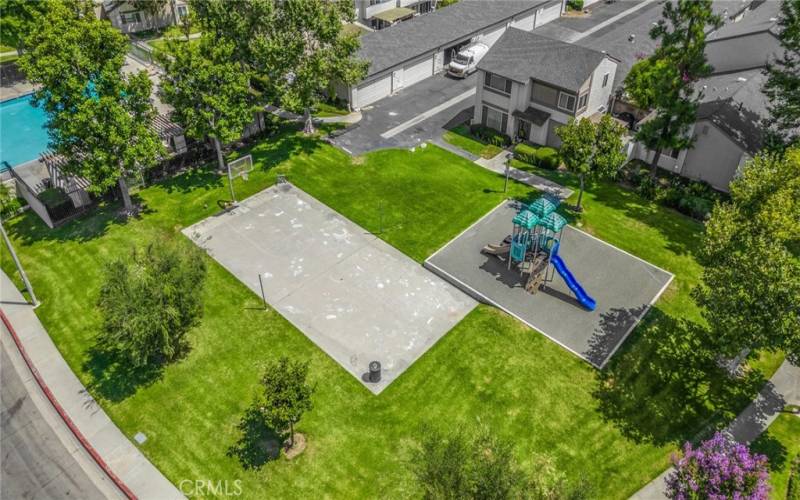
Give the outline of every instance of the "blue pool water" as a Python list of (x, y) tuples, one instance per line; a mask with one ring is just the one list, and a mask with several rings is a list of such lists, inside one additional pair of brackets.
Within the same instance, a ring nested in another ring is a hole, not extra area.
[(45, 111), (32, 105), (32, 95), (28, 95), (0, 102), (0, 171), (4, 170), (5, 166), (2, 162), (7, 162), (12, 167), (38, 158), (40, 154), (47, 149), (48, 137), (45, 127), (46, 117)]

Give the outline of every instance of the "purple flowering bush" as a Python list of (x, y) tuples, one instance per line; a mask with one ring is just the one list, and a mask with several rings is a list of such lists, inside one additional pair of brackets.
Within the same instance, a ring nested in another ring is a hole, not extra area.
[(718, 500), (726, 499), (743, 500), (747, 499), (758, 500), (767, 499), (769, 494), (767, 462), (766, 456), (752, 453), (746, 445), (734, 442), (718, 431), (712, 438), (704, 442), (696, 449), (689, 443), (685, 443), (682, 458), (672, 457), (675, 469), (666, 479), (668, 497), (675, 500), (703, 499)]

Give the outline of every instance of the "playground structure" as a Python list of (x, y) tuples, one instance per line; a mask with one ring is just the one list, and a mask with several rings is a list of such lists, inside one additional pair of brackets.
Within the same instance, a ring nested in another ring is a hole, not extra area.
[(488, 244), (481, 251), (502, 259), (506, 254), (508, 270), (516, 266), (522, 276), (527, 276), (525, 283), (525, 290), (533, 294), (554, 280), (557, 271), (581, 305), (591, 312), (596, 308), (596, 302), (583, 288), (570, 271), (566, 264), (558, 253), (564, 229), (568, 222), (556, 212), (560, 201), (545, 195), (528, 205), (523, 205), (513, 219), (512, 233), (499, 244)]

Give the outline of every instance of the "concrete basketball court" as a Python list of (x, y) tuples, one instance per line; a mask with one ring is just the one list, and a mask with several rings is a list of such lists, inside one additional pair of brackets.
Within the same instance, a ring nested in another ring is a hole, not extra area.
[[(257, 294), (261, 296), (259, 273), (262, 277), (267, 302), (374, 393), (379, 393), (477, 305), (472, 298), (378, 238), (289, 183), (270, 188), (244, 201), (232, 211), (213, 216), (183, 230), (184, 233)], [(365, 376), (371, 360), (382, 363), (382, 379), (378, 384), (368, 382)]]
[(506, 261), (480, 253), (486, 243), (498, 243), (512, 231), (512, 220), (520, 205), (507, 200), (429, 258), (424, 265), (458, 286), (478, 300), (494, 305), (519, 319), (598, 368), (602, 368), (672, 280), (674, 275), (570, 226), (564, 228), (559, 254), (582, 286), (597, 302), (596, 310), (590, 312), (579, 305), (561, 277), (557, 273), (546, 289), (532, 295), (524, 290), (524, 281), (515, 269), (508, 270)]

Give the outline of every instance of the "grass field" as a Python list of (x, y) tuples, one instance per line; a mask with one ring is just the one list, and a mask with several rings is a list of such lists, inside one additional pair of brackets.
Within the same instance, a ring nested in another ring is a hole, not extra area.
[[(95, 306), (103, 263), (160, 234), (177, 234), (179, 230), (218, 211), (218, 203), (228, 198), (224, 179), (208, 170), (196, 170), (141, 191), (138, 196), (145, 209), (139, 218), (120, 223), (112, 206), (51, 232), (30, 212), (6, 224), (43, 304), (36, 310), (67, 361), (128, 437), (142, 431), (149, 437), (141, 449), (175, 484), (183, 479), (242, 479), (246, 497), (406, 498), (417, 494), (407, 462), (423, 422), (450, 427), (486, 422), (497, 434), (512, 440), (524, 465), (538, 453), (549, 453), (570, 478), (584, 476), (594, 485), (597, 498), (626, 498), (666, 468), (670, 451), (682, 440), (731, 417), (749, 401), (764, 381), (759, 371), (734, 384), (712, 370), (699, 388), (683, 379), (681, 362), (670, 349), (676, 339), (669, 336), (671, 316), (699, 317), (687, 294), (701, 271), (692, 256), (701, 226), (686, 218), (607, 185), (591, 185), (585, 200), (587, 211), (579, 221), (585, 229), (676, 274), (676, 281), (603, 375), (542, 336), (493, 308), (480, 305), (377, 398), (274, 311), (259, 310), (260, 299), (210, 258), (203, 323), (190, 332), (191, 352), (153, 378), (145, 378), (109, 361), (92, 349), (101, 322)], [(236, 180), (237, 197), (243, 198), (271, 184), (278, 173), (419, 262), (503, 199), (502, 178), (442, 149), (386, 150), (355, 159), (317, 140), (288, 131), (251, 149), (257, 166), (247, 182)], [(311, 361), (310, 377), (317, 385), (313, 409), (298, 426), (309, 438), (309, 448), (297, 460), (267, 462), (252, 433), (243, 437), (237, 427), (256, 390), (261, 364), (282, 355)], [(528, 199), (533, 194), (527, 187), (512, 182), (510, 195)], [(11, 262), (4, 250), (2, 267), (9, 273)]]
[[(800, 417), (786, 413), (779, 416), (761, 437), (753, 443), (752, 449), (767, 456), (770, 463), (770, 484), (772, 488), (770, 497), (776, 500), (783, 500), (787, 498), (787, 490), (790, 474), (791, 461), (800, 455)], [(800, 477), (796, 477), (795, 481), (800, 481)]]
[(488, 159), (494, 157), (502, 151), (501, 147), (483, 142), (473, 136), (466, 125), (461, 125), (451, 130), (447, 130), (443, 135), (443, 139), (447, 142), (476, 156)]

